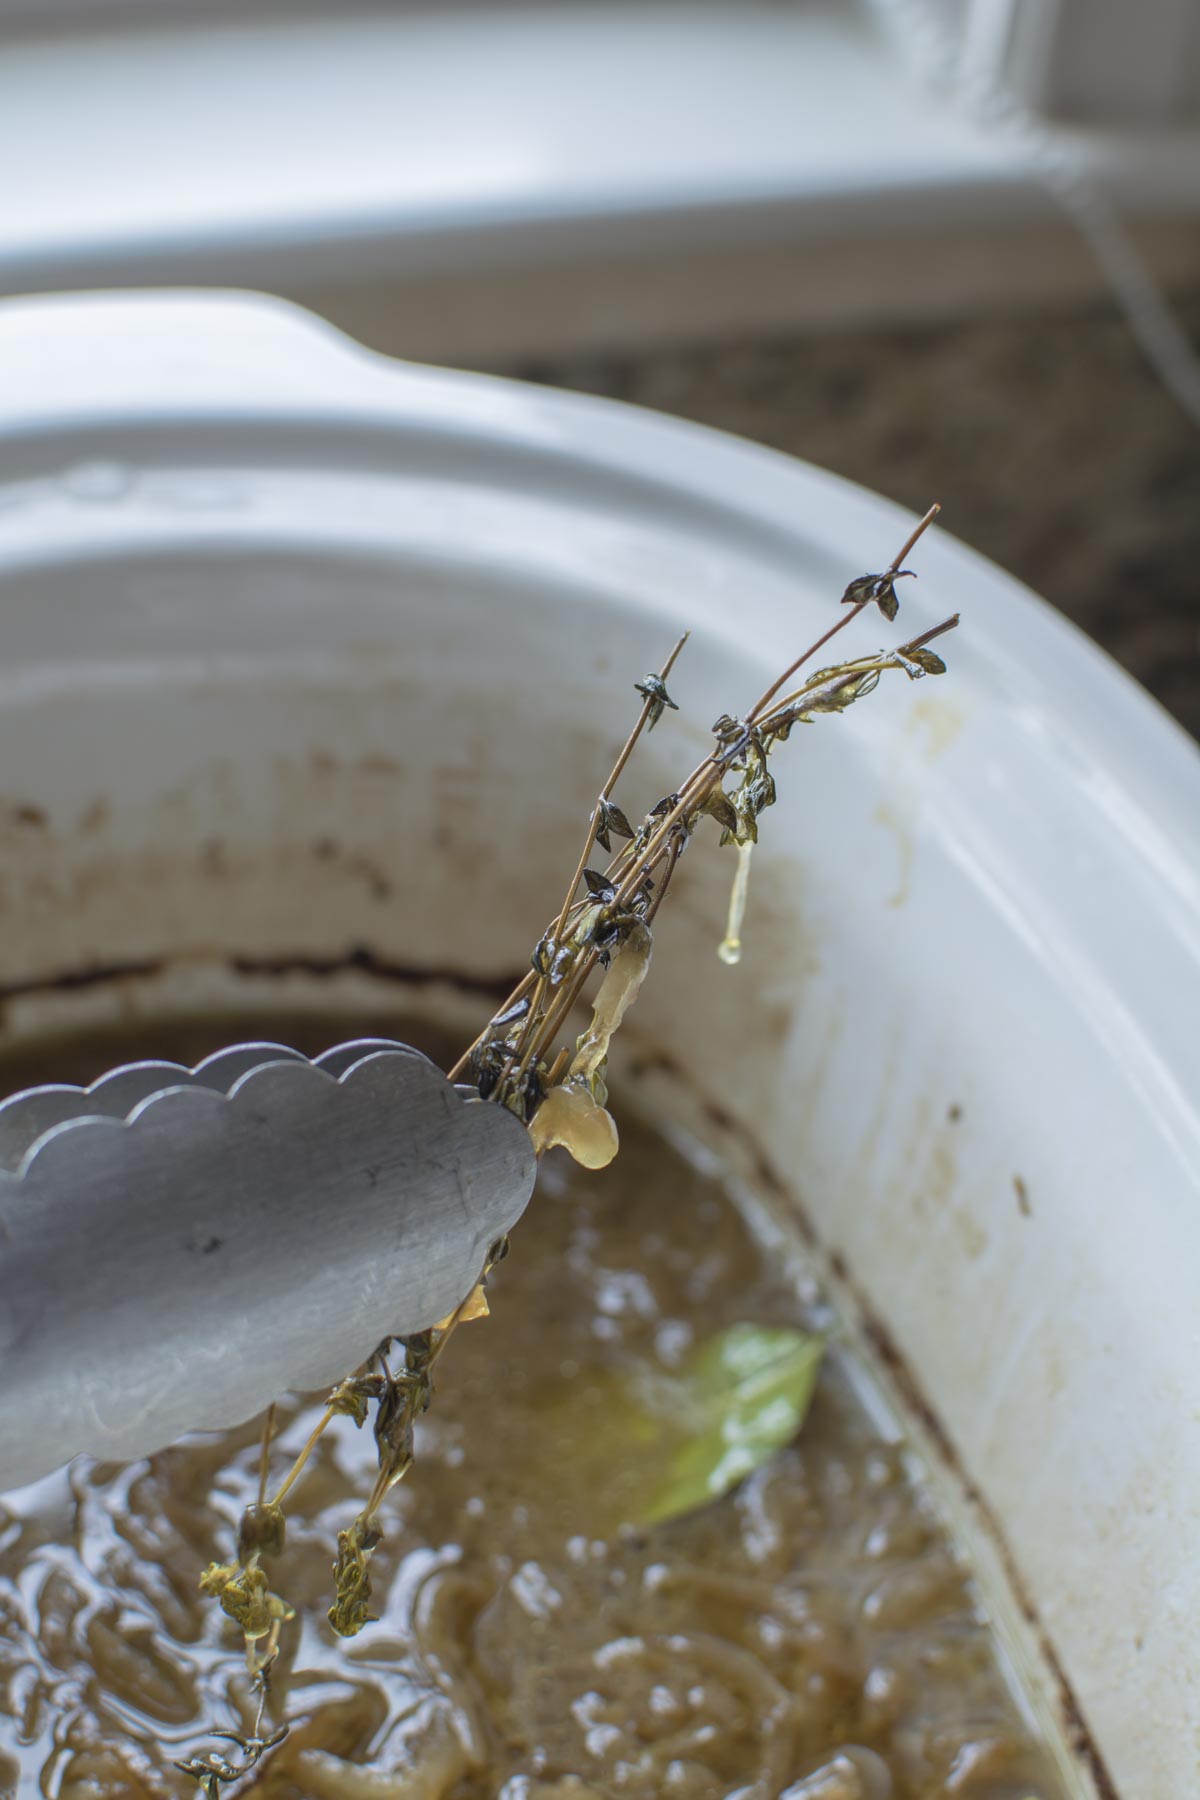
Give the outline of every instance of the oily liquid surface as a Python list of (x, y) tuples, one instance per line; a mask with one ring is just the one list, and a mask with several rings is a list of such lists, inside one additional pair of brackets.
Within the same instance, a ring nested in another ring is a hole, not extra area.
[[(616, 1461), (602, 1493), (580, 1454), (619, 1371), (644, 1363), (673, 1367), (697, 1338), (736, 1323), (812, 1325), (820, 1310), (756, 1241), (722, 1187), (650, 1132), (623, 1120), (621, 1156), (607, 1171), (588, 1175), (553, 1154), (508, 1259), (492, 1276), (492, 1319), (462, 1327), (440, 1362), (433, 1408), (419, 1429), (417, 1466), (384, 1507), (385, 1540), (371, 1563), (379, 1622), (344, 1644), (326, 1626), (333, 1544), (368, 1492), (373, 1466), (371, 1435), (337, 1420), (288, 1503), (288, 1548), (269, 1565), (273, 1583), (297, 1609), (272, 1685), (272, 1717), (292, 1722), (288, 1740), (229, 1794), (271, 1800), (493, 1800), (778, 1800), (954, 1800), (1057, 1800), (1060, 1792), (1008, 1694), (962, 1565), (926, 1501), (852, 1395), (838, 1353), (830, 1354), (803, 1434), (720, 1503), (644, 1533), (610, 1528), (627, 1474)], [(0, 1509), (0, 1795), (78, 1800), (191, 1794), (170, 1760), (214, 1747), (204, 1727), (251, 1721), (236, 1631), (196, 1590), (199, 1569), (229, 1555), (240, 1509), (257, 1495), (258, 1431), (250, 1426), (223, 1439), (196, 1440), (126, 1469), (81, 1465)], [(150, 1053), (192, 1063), (222, 1041), (276, 1036), (310, 1051), (354, 1033), (327, 1018), (152, 1029), (153, 1045), (113, 1038), (0, 1067), (1, 1091), (43, 1079), (86, 1081), (115, 1062)], [(286, 1410), (271, 1461), (278, 1482), (317, 1416), (310, 1403)]]

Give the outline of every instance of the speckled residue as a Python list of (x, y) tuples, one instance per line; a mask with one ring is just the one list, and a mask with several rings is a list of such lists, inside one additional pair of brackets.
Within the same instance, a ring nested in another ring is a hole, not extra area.
[(938, 693), (928, 694), (921, 693), (908, 708), (904, 726), (906, 736), (915, 742), (926, 765), (932, 764), (949, 750), (964, 729), (968, 715), (966, 707), (958, 700)]
[(894, 833), (898, 855), (896, 886), (885, 902), (889, 908), (899, 908), (906, 904), (910, 893), (914, 851), (909, 807), (896, 796), (879, 802), (873, 813), (873, 820)]

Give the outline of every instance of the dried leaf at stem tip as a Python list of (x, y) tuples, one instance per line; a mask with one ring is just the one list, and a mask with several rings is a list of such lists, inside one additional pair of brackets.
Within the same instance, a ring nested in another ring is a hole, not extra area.
[(861, 576), (850, 583), (843, 594), (841, 603), (860, 606), (875, 602), (883, 616), (890, 622), (896, 618), (900, 606), (895, 590), (895, 580), (905, 577), (915, 577), (915, 571), (904, 569), (895, 569), (880, 573)]
[[(937, 653), (923, 646), (903, 647), (897, 654), (899, 661), (911, 679), (916, 679), (923, 674), (938, 675), (946, 672), (946, 664)], [(916, 668), (910, 667), (914, 663)]]
[(670, 698), (664, 678), (656, 673), (650, 673), (634, 684), (636, 691), (642, 694), (648, 706), (646, 731), (652, 730), (662, 716), (664, 709), (679, 710), (678, 705)]

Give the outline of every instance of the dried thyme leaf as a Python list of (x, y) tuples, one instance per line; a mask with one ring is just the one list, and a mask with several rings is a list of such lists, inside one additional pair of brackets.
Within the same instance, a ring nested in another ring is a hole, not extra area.
[(575, 942), (569, 942), (557, 948), (546, 973), (547, 979), (551, 988), (558, 987), (570, 972), (577, 956), (577, 947)]
[(531, 956), (531, 965), (535, 974), (543, 978), (548, 975), (551, 960), (556, 947), (552, 935), (548, 933), (538, 942)]
[(731, 744), (742, 735), (745, 727), (742, 721), (734, 718), (728, 714), (722, 714), (712, 725), (711, 730), (722, 746)]
[(591, 897), (604, 905), (611, 904), (615, 896), (615, 889), (610, 879), (603, 873), (591, 868), (585, 868), (583, 872), (583, 880)]
[(370, 1554), (380, 1540), (380, 1533), (357, 1518), (349, 1528), (338, 1533), (337, 1559), (334, 1566), (336, 1599), (326, 1614), (332, 1627), (340, 1637), (354, 1637), (374, 1618), (369, 1609), (372, 1588), (367, 1565)]
[(201, 1593), (208, 1597), (219, 1598), (228, 1582), (236, 1578), (239, 1571), (237, 1565), (213, 1563), (208, 1565), (200, 1575), (198, 1583)]
[[(946, 673), (946, 664), (938, 654), (925, 646), (904, 647), (898, 654), (902, 664), (916, 664), (921, 672), (934, 675)], [(913, 675), (914, 671), (906, 669), (907, 674)]]
[(610, 800), (602, 798), (598, 804), (596, 818), (595, 839), (605, 851), (611, 853), (612, 848), (611, 837), (613, 833), (622, 838), (632, 840), (635, 834), (622, 809)]
[(643, 695), (648, 704), (646, 731), (652, 730), (661, 717), (664, 709), (679, 710), (678, 706), (670, 697), (663, 677), (656, 673), (649, 673), (640, 681), (634, 684), (636, 691)]
[(731, 800), (722, 788), (716, 787), (706, 799), (701, 811), (715, 818), (729, 837), (736, 836), (738, 825), (738, 815)]
[(897, 616), (899, 604), (894, 585), (897, 579), (907, 576), (914, 576), (915, 571), (902, 569), (876, 574), (870, 574), (857, 578), (848, 585), (842, 597), (842, 604), (861, 605), (875, 601), (883, 615), (890, 623)]
[(239, 1626), (248, 1641), (266, 1637), (276, 1625), (294, 1617), (294, 1610), (270, 1590), (266, 1573), (258, 1566), (240, 1568), (213, 1563), (200, 1576), (200, 1590), (208, 1596), (217, 1598), (222, 1610)]

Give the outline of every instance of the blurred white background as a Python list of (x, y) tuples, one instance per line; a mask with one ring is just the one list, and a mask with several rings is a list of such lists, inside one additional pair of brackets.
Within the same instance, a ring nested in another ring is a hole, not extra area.
[(775, 329), (1084, 295), (1099, 282), (1094, 262), (1047, 193), (1047, 176), (1093, 180), (1125, 215), (1157, 275), (1170, 283), (1200, 277), (1200, 29), (1194, 0), (780, 0), (739, 4), (546, 0), (542, 4), (228, 5), (196, 0), (0, 0), (0, 147), (7, 176), (0, 194), (0, 291), (196, 280), (272, 289), (302, 299), (397, 353), (462, 360), (745, 329)]
[(1191, 343), (1200, 308), (1200, 0), (573, 0), (313, 5), (291, 0), (0, 0), (0, 294), (132, 285), (235, 285), (282, 293), (389, 354), (518, 372), (645, 401), (775, 442), (921, 507), (937, 494), (950, 527), (1015, 569), (1095, 632), (1199, 732), (1200, 375)]

